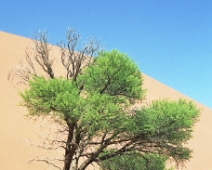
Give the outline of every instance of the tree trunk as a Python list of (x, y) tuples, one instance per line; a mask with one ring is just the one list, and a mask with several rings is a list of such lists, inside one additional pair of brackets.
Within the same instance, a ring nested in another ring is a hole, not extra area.
[(71, 147), (69, 152), (65, 152), (65, 157), (64, 166), (63, 170), (77, 170), (78, 167), (75, 161), (71, 161), (73, 160), (74, 153), (75, 155), (76, 146), (72, 146), (74, 147)]
[(70, 170), (70, 168), (72, 160), (71, 155), (67, 154), (69, 155), (65, 155), (64, 167), (63, 170)]
[(72, 142), (73, 140), (73, 136), (74, 128), (75, 128), (74, 124), (70, 124), (68, 121), (68, 120), (66, 121), (69, 128), (68, 137), (66, 142), (65, 155), (64, 166), (63, 170), (70, 170), (71, 165), (73, 156), (74, 155), (74, 151), (73, 148), (74, 150), (73, 146), (74, 147)]
[(64, 166), (63, 170), (77, 170), (78, 168), (78, 161), (80, 153), (79, 149), (79, 145), (81, 138), (81, 136), (78, 128), (76, 124), (69, 124), (67, 123), (69, 127), (69, 131), (68, 138), (66, 144), (65, 155)]
[(79, 149), (76, 149), (75, 152), (73, 159), (74, 158), (72, 161), (71, 166), (71, 170), (78, 170), (78, 160), (80, 152)]

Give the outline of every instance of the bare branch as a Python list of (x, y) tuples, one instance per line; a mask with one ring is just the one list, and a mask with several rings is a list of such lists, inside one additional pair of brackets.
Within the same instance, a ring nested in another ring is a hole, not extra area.
[(49, 165), (49, 169), (51, 169), (51, 165), (52, 166), (60, 170), (62, 170), (62, 168), (61, 168), (55, 164), (51, 162), (58, 161), (62, 161), (62, 162), (65, 160), (57, 159), (50, 160), (46, 158), (41, 158), (37, 157), (33, 159), (32, 159), (29, 161), (27, 162), (30, 163), (35, 161), (47, 163)]
[[(21, 58), (20, 58), (18, 62), (18, 65), (14, 66), (16, 67), (11, 67), (9, 72), (8, 75), (8, 80), (12, 82), (13, 83), (15, 83), (15, 87), (17, 85), (22, 85), (20, 84), (27, 85), (28, 81), (29, 81), (31, 76), (36, 76), (36, 72), (34, 68), (34, 70), (30, 68), (30, 65), (29, 67), (25, 64)], [(18, 79), (16, 84), (15, 81), (16, 83), (15, 79)]]
[(53, 48), (48, 44), (47, 33), (46, 31), (41, 31), (37, 34), (35, 34), (34, 41), (34, 48), (26, 48), (24, 60), (20, 58), (16, 67), (11, 67), (9, 72), (8, 75), (8, 80), (9, 80), (13, 83), (14, 83), (16, 78), (17, 82), (15, 85), (23, 84), (27, 86), (28, 82), (32, 76), (39, 76), (38, 71), (39, 69), (36, 68), (36, 66), (40, 66), (45, 73), (51, 78), (54, 78), (53, 65), (55, 59), (51, 57), (50, 56), (50, 50)]
[(72, 28), (68, 28), (66, 35), (67, 41), (67, 46), (63, 44), (60, 45), (61, 53), (61, 61), (66, 70), (66, 78), (69, 79), (73, 78), (74, 81), (76, 81), (77, 77), (85, 67), (86, 67), (92, 63), (93, 57), (97, 52), (99, 48), (99, 43), (92, 38), (86, 43), (81, 47), (79, 47), (80, 41), (80, 37), (81, 37), (79, 33), (73, 29)]
[(54, 57), (53, 59), (50, 58), (50, 54), (49, 51), (53, 48), (49, 45), (47, 37), (47, 32), (45, 31), (41, 31), (37, 34), (35, 34), (35, 38), (34, 42), (35, 46), (35, 54), (34, 58), (37, 63), (42, 67), (43, 71), (47, 73), (48, 74), (50, 78), (54, 78), (54, 73), (52, 67), (54, 61)]

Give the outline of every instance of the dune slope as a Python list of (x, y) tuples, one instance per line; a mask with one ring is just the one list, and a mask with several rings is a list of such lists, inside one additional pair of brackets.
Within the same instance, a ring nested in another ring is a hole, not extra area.
[[(19, 57), (23, 57), (25, 52), (26, 47), (31, 45), (33, 43), (30, 39), (0, 31), (0, 65), (1, 63), (0, 72), (0, 83), (1, 81), (0, 96), (0, 134), (0, 170), (10, 170), (14, 169), (29, 170), (27, 169), (35, 170), (39, 169), (41, 170), (48, 169), (47, 165), (39, 162), (27, 163), (34, 155), (43, 155), (43, 150), (32, 147), (26, 139), (30, 139), (35, 142), (38, 142), (37, 136), (40, 132), (40, 124), (37, 123), (30, 120), (26, 120), (23, 115), (27, 113), (24, 108), (18, 106), (20, 99), (16, 90), (7, 79), (7, 75), (11, 66), (16, 66)], [(193, 149), (193, 158), (186, 165), (183, 169), (192, 170), (198, 170), (202, 169), (207, 170), (212, 169), (212, 131), (211, 133), (212, 125), (212, 110), (197, 102), (195, 102), (198, 107), (202, 109), (202, 113), (199, 122), (196, 124), (192, 139), (188, 143), (189, 147)], [(145, 80), (144, 85), (147, 90), (148, 88), (146, 102), (157, 99), (167, 98), (174, 100), (181, 98), (189, 99), (188, 97), (161, 83), (146, 75), (143, 75)], [(53, 153), (55, 154), (61, 155), (61, 153)]]

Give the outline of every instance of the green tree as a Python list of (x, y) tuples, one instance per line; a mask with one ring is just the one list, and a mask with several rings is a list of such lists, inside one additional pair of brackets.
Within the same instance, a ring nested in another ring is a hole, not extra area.
[[(50, 64), (45, 64), (41, 58), (40, 64), (51, 68), (43, 70), (47, 73), (49, 78), (38, 76), (35, 72), (27, 73), (28, 77), (28, 88), (21, 92), (22, 101), (21, 105), (26, 107), (29, 111), (27, 115), (36, 117), (39, 116), (50, 116), (65, 129), (61, 133), (66, 136), (66, 140), (58, 139), (53, 142), (64, 149), (64, 164), (63, 168), (57, 168), (65, 170), (84, 170), (89, 164), (96, 163), (101, 166), (108, 160), (116, 160), (120, 157), (128, 160), (132, 156), (136, 156), (135, 162), (143, 161), (144, 158), (148, 159), (148, 155), (154, 154), (173, 159), (177, 162), (182, 163), (191, 157), (191, 150), (183, 145), (186, 142), (191, 138), (192, 126), (196, 122), (199, 115), (199, 111), (193, 103), (181, 99), (177, 101), (160, 100), (152, 102), (149, 106), (132, 107), (136, 101), (141, 101), (146, 91), (142, 88), (143, 80), (141, 74), (137, 66), (127, 55), (114, 50), (107, 52), (100, 52), (96, 57), (92, 57), (92, 50), (88, 54), (88, 49), (95, 49), (87, 46), (77, 53), (73, 53), (73, 49), (69, 47), (76, 45), (70, 37), (69, 33), (67, 46), (68, 52), (62, 47), (61, 60), (67, 71), (66, 77), (56, 77), (52, 68)], [(80, 158), (84, 158), (81, 164), (78, 163)], [(106, 150), (112, 150), (107, 153)], [(75, 38), (77, 34), (73, 34)], [(86, 55), (91, 57), (86, 58)]]

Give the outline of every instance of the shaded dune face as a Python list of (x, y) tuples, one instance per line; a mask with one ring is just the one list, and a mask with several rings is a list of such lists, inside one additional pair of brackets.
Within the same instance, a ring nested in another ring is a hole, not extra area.
[[(7, 77), (10, 67), (17, 65), (19, 57), (24, 57), (26, 47), (32, 46), (32, 41), (26, 38), (10, 34), (4, 32), (0, 32), (0, 80), (1, 84), (0, 89), (0, 97), (1, 101), (0, 108), (0, 170), (10, 170), (14, 169), (27, 170), (49, 169), (48, 165), (40, 162), (26, 163), (36, 155), (39, 156), (61, 157), (64, 151), (48, 152), (31, 146), (28, 139), (29, 139), (35, 143), (39, 143), (38, 133), (40, 135), (42, 129), (40, 123), (25, 119), (24, 115), (28, 112), (23, 107), (19, 107), (18, 104), (20, 101), (17, 91), (7, 79)], [(190, 161), (186, 163), (183, 169), (194, 170), (198, 170), (202, 169), (207, 170), (212, 169), (212, 131), (211, 133), (212, 125), (212, 110), (199, 103), (194, 101), (201, 110), (201, 114), (200, 121), (195, 125), (194, 130), (193, 137), (187, 144), (193, 151), (193, 157)], [(190, 98), (161, 83), (146, 75), (143, 75), (144, 79), (144, 86), (147, 90), (146, 98), (144, 102), (148, 103), (152, 100), (167, 98), (171, 100), (176, 100), (180, 98), (185, 98), (191, 100)], [(65, 70), (59, 68), (55, 68), (63, 73)], [(94, 169), (94, 167), (90, 167), (89, 169)], [(43, 123), (47, 125), (47, 122)]]

